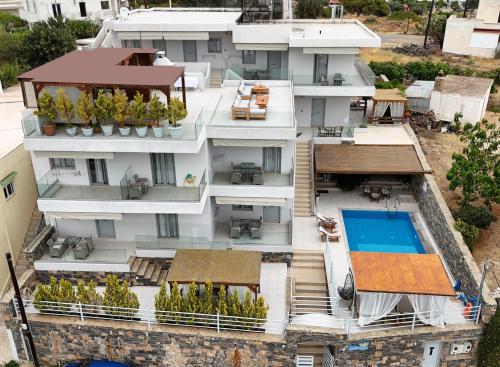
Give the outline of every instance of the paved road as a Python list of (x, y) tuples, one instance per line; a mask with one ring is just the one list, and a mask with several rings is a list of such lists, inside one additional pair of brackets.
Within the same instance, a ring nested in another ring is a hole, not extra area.
[(424, 36), (420, 35), (412, 35), (402, 34), (394, 32), (386, 33), (380, 32), (376, 32), (379, 37), (381, 38), (382, 42), (382, 46), (389, 44), (393, 45), (398, 44), (408, 43), (412, 43), (420, 45), (423, 45)]

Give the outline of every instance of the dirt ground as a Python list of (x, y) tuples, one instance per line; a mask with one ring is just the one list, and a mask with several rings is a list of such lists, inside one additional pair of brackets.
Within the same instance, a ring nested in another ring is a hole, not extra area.
[[(393, 20), (388, 17), (365, 16), (362, 15), (358, 16), (349, 16), (349, 18), (353, 18), (358, 20), (375, 32), (395, 32), (409, 34), (422, 34), (422, 24), (418, 24), (412, 21), (411, 20), (409, 24), (405, 21), (401, 21)], [(365, 20), (370, 19), (368, 22)]]
[[(452, 153), (461, 151), (462, 145), (458, 137), (454, 134), (430, 131), (419, 135), (420, 142), (427, 159), (433, 170), (433, 174), (447, 203), (451, 210), (456, 208), (460, 198), (459, 193), (448, 190), (448, 181), (445, 176), (451, 165), (451, 157)], [(487, 278), (487, 284), (492, 291), (500, 287), (500, 205), (493, 205), (493, 211), (498, 219), (486, 230), (480, 230), (480, 235), (472, 255), (480, 267), (484, 258), (487, 257), (490, 263), (490, 268)], [(486, 118), (490, 121), (494, 121), (500, 125), (500, 113), (487, 112)]]

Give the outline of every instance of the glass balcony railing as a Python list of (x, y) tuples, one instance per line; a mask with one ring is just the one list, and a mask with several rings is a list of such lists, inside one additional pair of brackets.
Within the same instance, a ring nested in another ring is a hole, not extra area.
[[(135, 130), (132, 128), (129, 136), (125, 137), (121, 136), (116, 123), (112, 136), (106, 136), (102, 133), (95, 133), (90, 137), (86, 137), (82, 134), (80, 129), (77, 129), (77, 135), (71, 138), (90, 139), (128, 139), (132, 138), (177, 141), (197, 141), (202, 130), (209, 117), (209, 113), (202, 108), (198, 115), (194, 118), (187, 117), (182, 123), (183, 129), (183, 134), (179, 137), (173, 137), (169, 134), (166, 121), (164, 124), (164, 133), (162, 138), (155, 138), (152, 128), (148, 128), (148, 132), (146, 138), (139, 138), (136, 134)], [(22, 119), (22, 126), (25, 137), (31, 137), (44, 136), (42, 128), (42, 124), (38, 117), (32, 113), (30, 113)], [(46, 137), (51, 139), (64, 138), (70, 138), (67, 134), (65, 130), (65, 124), (61, 122), (56, 122), (56, 135)], [(131, 121), (126, 125), (133, 127), (133, 122)]]
[(362, 86), (369, 86), (374, 84), (372, 82), (368, 82), (362, 75), (358, 74), (354, 75), (354, 74), (349, 75), (340, 73), (330, 74), (324, 76), (320, 76), (311, 74), (297, 74), (293, 73), (293, 82), (295, 86), (321, 86), (340, 87), (353, 86), (357, 87)]
[(290, 70), (286, 69), (260, 69), (253, 66), (241, 65), (235, 64), (229, 66), (226, 70), (225, 80), (290, 80)]
[(187, 187), (169, 186), (155, 186), (149, 187), (148, 184), (140, 184), (134, 183), (133, 179), (134, 175), (128, 170), (121, 180), (120, 185), (72, 185), (61, 183), (57, 170), (52, 170), (37, 181), (37, 187), (39, 198), (44, 199), (67, 200), (114, 201), (130, 200), (156, 202), (196, 202), (201, 200), (207, 185), (206, 170), (203, 174), (198, 186)]
[(186, 249), (226, 249), (230, 248), (230, 241), (210, 241), (205, 237), (188, 237), (184, 236), (176, 237), (162, 237), (142, 235), (135, 235), (136, 249), (147, 250), (163, 250)]

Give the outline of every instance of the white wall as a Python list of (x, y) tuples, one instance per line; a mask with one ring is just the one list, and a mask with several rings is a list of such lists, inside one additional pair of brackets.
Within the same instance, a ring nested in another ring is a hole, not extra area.
[(500, 9), (500, 0), (480, 0), (479, 3), (476, 16), (476, 20), (481, 20), (487, 23), (497, 23), (499, 15)]
[(466, 122), (475, 123), (483, 119), (485, 109), (485, 105), (487, 104), (489, 93), (482, 98), (478, 97), (463, 96), (456, 94), (447, 94), (436, 91), (431, 92), (430, 108), (434, 111), (437, 119), (450, 122), (453, 121), (454, 114), (460, 111), (463, 115), (463, 121)]
[(471, 35), (474, 27), (474, 20), (456, 18), (453, 16), (447, 20), (446, 30), (443, 45), (443, 52), (464, 55), (469, 55), (470, 53), (469, 47)]
[[(304, 54), (302, 48), (289, 48), (289, 67), (293, 72), (295, 74), (312, 76), (314, 72), (314, 54)], [(359, 74), (354, 64), (355, 59), (355, 55), (348, 54), (344, 55), (336, 55), (330, 54), (328, 60), (328, 74), (332, 75), (335, 73), (342, 73), (346, 75)]]
[[(61, 4), (61, 13), (64, 18), (77, 19), (88, 19), (98, 21), (106, 17), (112, 16), (113, 12), (112, 9), (117, 9), (116, 0), (109, 0), (109, 9), (105, 10), (101, 9), (101, 0), (60, 0), (56, 1), (44, 0), (29, 0), (29, 9), (26, 1), (21, 1), (23, 7), (20, 13), (20, 17), (31, 23), (47, 19), (53, 17), (52, 3), (57, 3)], [(80, 11), (79, 2), (85, 2), (86, 6), (87, 16), (82, 18)]]
[[(325, 111), (325, 126), (347, 126), (349, 122), (350, 104), (351, 97), (323, 97), (326, 98)], [(295, 96), (295, 114), (298, 127), (311, 127), (311, 121), (312, 97), (302, 96)]]

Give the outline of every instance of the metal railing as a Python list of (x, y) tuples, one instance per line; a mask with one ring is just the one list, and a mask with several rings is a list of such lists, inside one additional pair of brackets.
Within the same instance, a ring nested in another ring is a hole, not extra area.
[(308, 296), (300, 296), (292, 295), (291, 300), (291, 305), (290, 316), (294, 317), (311, 313), (319, 313), (329, 315), (331, 315), (331, 311), (333, 306), (330, 297)]
[(325, 268), (328, 290), (332, 315), (338, 316), (339, 312), (339, 298), (336, 296), (337, 292), (337, 283), (334, 274), (334, 267), (333, 260), (334, 256), (332, 252), (333, 251), (328, 239), (328, 236), (326, 236), (326, 249), (324, 255)]
[[(155, 324), (176, 325), (188, 327), (214, 329), (218, 332), (225, 330), (244, 332), (251, 332), (275, 334), (282, 334), (286, 327), (286, 320), (274, 320), (244, 317), (230, 316), (218, 314), (207, 314), (180, 312), (164, 311), (158, 311), (151, 309), (114, 307), (99, 305), (93, 305), (78, 303), (66, 303), (60, 302), (38, 301), (23, 299), (26, 313), (33, 314), (45, 314), (62, 316), (77, 317), (83, 322), (87, 319), (102, 319), (144, 323), (148, 324), (148, 328)], [(13, 299), (17, 315), (19, 314), (17, 300)]]

